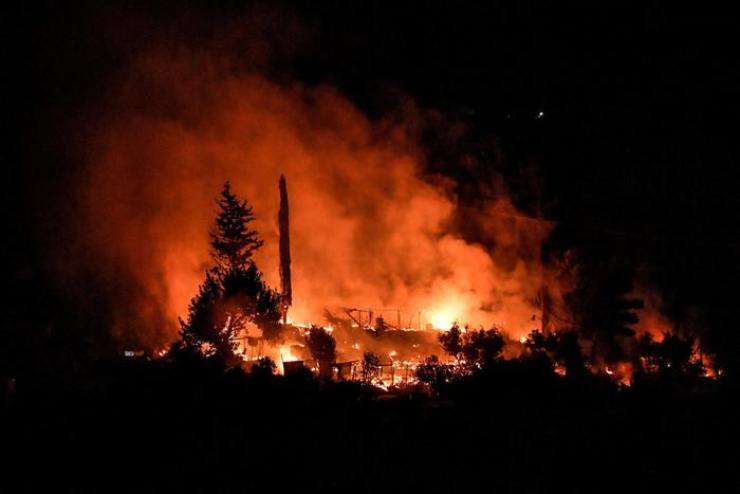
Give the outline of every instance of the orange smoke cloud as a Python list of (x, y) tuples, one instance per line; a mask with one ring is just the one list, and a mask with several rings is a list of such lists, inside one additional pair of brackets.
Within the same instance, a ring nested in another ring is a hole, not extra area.
[(457, 206), (451, 195), (422, 178), (424, 153), (415, 134), (420, 113), (408, 109), (404, 116), (373, 123), (332, 87), (280, 86), (255, 73), (234, 73), (204, 55), (169, 55), (161, 53), (140, 58), (116, 87), (88, 144), (86, 177), (80, 183), (86, 224), (85, 243), (102, 257), (98, 268), (111, 278), (123, 273), (130, 282), (115, 317), (117, 334), (153, 345), (175, 338), (177, 315), (183, 315), (209, 264), (208, 233), (215, 215), (215, 198), (225, 180), (230, 180), (236, 193), (253, 204), (257, 219), (254, 224), (265, 243), (255, 258), (270, 285), (278, 287), (278, 178), (282, 172), (287, 178), (290, 197), (294, 295), (292, 320), (321, 322), (324, 308), (347, 307), (397, 307), (408, 316), (421, 312), (424, 321), (438, 326), (455, 321), (487, 325), (496, 324), (518, 336), (538, 326), (531, 318), (538, 312), (533, 303), (544, 279), (538, 250), (549, 229), (520, 216), (505, 197), (499, 197), (473, 213), (488, 242), (486, 246), (466, 242), (451, 224)]

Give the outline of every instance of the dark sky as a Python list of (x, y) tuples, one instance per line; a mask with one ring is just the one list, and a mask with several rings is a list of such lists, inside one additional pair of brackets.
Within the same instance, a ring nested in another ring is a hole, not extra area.
[[(534, 165), (544, 184), (548, 217), (563, 224), (559, 237), (564, 242), (614, 249), (635, 262), (659, 266), (661, 283), (686, 286), (678, 291), (691, 303), (716, 304), (725, 315), (738, 273), (739, 220), (737, 131), (739, 75), (736, 51), (737, 18), (727, 12), (699, 8), (681, 9), (664, 2), (493, 2), (408, 2), (327, 1), (321, 2), (279, 2), (269, 7), (300, 24), (298, 34), (275, 22), (264, 27), (268, 38), (280, 46), (267, 68), (274, 78), (335, 85), (374, 118), (392, 110), (402, 96), (466, 122), (472, 130), (463, 151), (475, 154), (477, 145), (496, 141), (513, 184), (520, 170)], [(16, 8), (5, 17), (6, 45), (5, 114), (11, 128), (3, 175), (3, 209), (11, 232), (3, 247), (17, 281), (28, 284), (43, 270), (44, 252), (64, 237), (55, 227), (69, 197), (64, 193), (77, 162), (70, 149), (82, 145), (70, 130), (80, 124), (81, 112), (103, 96), (111, 78), (130, 56), (172, 35), (189, 38), (193, 45), (213, 38), (220, 28), (264, 5), (231, 1), (214, 8), (209, 2), (105, 4), (41, 2)], [(455, 176), (454, 162), (444, 172)]]

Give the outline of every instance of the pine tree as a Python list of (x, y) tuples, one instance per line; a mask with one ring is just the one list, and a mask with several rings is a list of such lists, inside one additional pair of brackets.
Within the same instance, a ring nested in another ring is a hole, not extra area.
[(281, 299), (280, 294), (268, 287), (262, 278), (262, 274), (253, 262), (246, 267), (233, 267), (221, 277), (224, 299), (228, 307), (232, 308), (234, 330), (239, 331), (244, 328), (247, 322), (252, 322), (262, 329), (264, 337), (269, 340), (275, 339), (279, 332), (279, 322), (282, 314), (280, 305)]
[(280, 295), (266, 285), (259, 270), (252, 260), (252, 253), (263, 244), (255, 231), (249, 229), (248, 224), (255, 218), (246, 201), (240, 201), (231, 191), (229, 182), (226, 182), (219, 201), (220, 211), (217, 216), (215, 229), (211, 234), (212, 255), (215, 265), (206, 275), (206, 279), (189, 305), (187, 320), (180, 320), (182, 341), (187, 348), (194, 349), (206, 356), (219, 356), (230, 366), (239, 361), (235, 353), (236, 339), (251, 321), (263, 330), (263, 335), (268, 339), (273, 339), (279, 335)]
[(229, 360), (233, 354), (234, 347), (229, 316), (227, 312), (222, 310), (221, 303), (223, 293), (217, 278), (207, 271), (205, 281), (200, 285), (198, 294), (191, 300), (188, 309), (188, 315), (186, 320), (180, 319), (181, 329), (180, 333), (186, 347), (194, 348), (207, 356), (219, 354)]
[(331, 366), (336, 358), (336, 342), (333, 336), (323, 328), (318, 326), (311, 326), (308, 334), (306, 338), (307, 347), (318, 364), (321, 377), (327, 377), (331, 375)]
[(249, 228), (249, 224), (255, 219), (252, 207), (248, 205), (246, 200), (241, 201), (232, 193), (230, 184), (227, 180), (224, 185), (218, 204), (220, 211), (216, 219), (216, 229), (211, 234), (212, 255), (217, 265), (218, 272), (222, 274), (234, 268), (246, 268), (252, 261), (252, 254), (263, 245), (263, 241), (259, 239), (256, 231)]
[(625, 341), (634, 338), (635, 331), (629, 326), (636, 324), (639, 320), (636, 310), (643, 308), (643, 300), (629, 296), (632, 291), (632, 279), (629, 270), (602, 260), (582, 263), (578, 284), (572, 292), (566, 294), (565, 300), (573, 319), (583, 338), (591, 344), (590, 357), (592, 365), (602, 361), (609, 364), (620, 362), (627, 358)]

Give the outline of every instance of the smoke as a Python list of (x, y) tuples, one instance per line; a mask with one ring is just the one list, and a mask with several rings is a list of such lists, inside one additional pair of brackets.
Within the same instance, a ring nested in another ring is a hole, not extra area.
[[(424, 113), (409, 103), (387, 118), (372, 122), (334, 87), (275, 82), (255, 70), (235, 69), (234, 59), (215, 56), (207, 50), (169, 49), (152, 50), (133, 59), (97, 106), (95, 122), (85, 139), (85, 168), (76, 184), (82, 228), (76, 259), (65, 260), (114, 282), (109, 292), (115, 336), (145, 345), (159, 345), (176, 337), (178, 315), (182, 317), (209, 264), (208, 234), (216, 211), (215, 199), (224, 181), (231, 180), (235, 192), (253, 205), (257, 218), (254, 225), (265, 242), (255, 259), (271, 286), (278, 287), (278, 178), (285, 174), (290, 197), (294, 303), (289, 316), (295, 321), (322, 322), (325, 307), (401, 308), (405, 325), (421, 313), (422, 323), (444, 326), (456, 321), (477, 325), (497, 324), (517, 337), (539, 326), (536, 298), (548, 275), (540, 262), (540, 248), (549, 228), (518, 213), (506, 196), (499, 194), (463, 211), (443, 180), (428, 180), (419, 129), (424, 126)], [(475, 228), (482, 243), (465, 241), (459, 225), (462, 211), (466, 229)]]

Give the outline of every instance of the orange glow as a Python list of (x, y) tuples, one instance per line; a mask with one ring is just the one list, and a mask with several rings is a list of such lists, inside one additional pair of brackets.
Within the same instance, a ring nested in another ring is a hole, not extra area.
[(457, 319), (457, 317), (453, 311), (449, 308), (445, 308), (432, 312), (429, 317), (429, 322), (434, 329), (441, 330), (445, 331), (450, 329), (453, 325)]
[(284, 345), (280, 347), (280, 353), (281, 361), (288, 362), (300, 360), (299, 358), (292, 354), (291, 347), (288, 345)]
[(285, 174), (290, 197), (294, 303), (289, 312), (290, 321), (323, 322), (323, 309), (338, 307), (399, 307), (405, 311), (404, 326), (412, 313), (438, 329), (448, 329), (455, 320), (477, 326), (495, 323), (517, 334), (528, 331), (538, 289), (545, 283), (556, 283), (540, 262), (540, 247), (551, 227), (521, 215), (503, 192), (484, 200), (472, 221), (489, 247), (465, 240), (452, 221), (459, 205), (446, 184), (428, 182), (423, 171), (424, 152), (417, 131), (425, 115), (410, 104), (402, 114), (372, 122), (333, 88), (277, 85), (255, 73), (232, 74), (207, 54), (180, 56), (169, 51), (145, 53), (124, 70), (125, 75), (98, 108), (110, 108), (85, 139), (87, 170), (77, 192), (90, 227), (80, 231), (80, 253), (97, 252), (96, 264), (123, 275), (121, 286), (137, 287), (124, 293), (113, 314), (120, 336), (135, 337), (156, 348), (177, 338), (177, 316), (183, 316), (209, 264), (208, 232), (214, 219), (214, 200), (225, 180), (231, 180), (234, 192), (251, 202), (257, 218), (253, 225), (265, 242), (255, 259), (270, 286), (278, 287), (278, 177)]
[[(503, 187), (479, 199), (479, 208), (463, 211), (449, 183), (429, 178), (423, 166), (427, 156), (419, 134), (427, 114), (410, 104), (386, 119), (370, 120), (342, 94), (328, 86), (312, 87), (275, 83), (255, 72), (231, 73), (228, 61), (212, 58), (206, 52), (195, 54), (169, 50), (144, 53), (122, 70), (123, 77), (106, 92), (110, 99), (99, 102), (99, 120), (86, 127), (85, 171), (75, 190), (85, 224), (75, 237), (81, 240), (64, 264), (71, 277), (95, 267), (107, 278), (120, 280), (112, 287), (114, 336), (137, 341), (145, 348), (162, 348), (178, 337), (177, 316), (183, 316), (210, 263), (208, 233), (214, 221), (214, 200), (226, 179), (231, 181), (235, 193), (253, 206), (256, 218), (252, 225), (265, 242), (254, 258), (269, 286), (279, 287), (277, 210), (279, 206), (278, 179), (284, 173), (290, 198), (293, 301), (287, 321), (293, 328), (326, 323), (325, 310), (342, 317), (341, 307), (398, 308), (398, 315), (382, 313), (389, 326), (447, 331), (454, 324), (500, 328), (516, 341), (526, 342), (526, 335), (542, 324), (542, 305), (536, 301), (546, 287), (556, 314), (564, 315), (563, 296), (570, 283), (556, 267), (542, 264), (541, 247), (552, 226), (526, 216), (516, 209)], [(359, 332), (340, 341), (341, 327), (326, 327), (337, 339), (338, 358), (357, 359), (360, 349), (388, 356), (391, 349), (364, 337), (358, 324), (350, 323)], [(433, 353), (442, 355), (434, 332), (406, 348), (394, 344), (394, 360), (417, 361)], [(670, 326), (660, 315), (660, 299), (652, 297), (641, 314), (637, 332), (649, 331), (658, 340)], [(257, 350), (283, 361), (300, 360), (285, 344)], [(615, 366), (607, 371), (618, 380), (632, 374)], [(473, 236), (458, 226), (461, 211)], [(556, 330), (561, 318), (549, 317), (548, 330)]]

